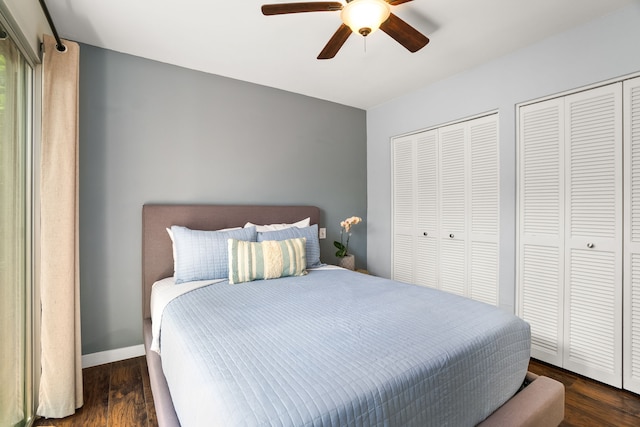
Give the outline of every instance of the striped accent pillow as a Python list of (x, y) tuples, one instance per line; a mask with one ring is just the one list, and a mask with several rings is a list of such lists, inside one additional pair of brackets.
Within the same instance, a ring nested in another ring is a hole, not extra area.
[(302, 228), (296, 227), (292, 227), (284, 229), (272, 231), (260, 232), (257, 233), (257, 240), (258, 242), (270, 240), (283, 240), (304, 237), (306, 238), (306, 246), (307, 268), (311, 268), (318, 267), (322, 265), (320, 258), (320, 249), (318, 237), (318, 225), (315, 224), (311, 226)]
[(289, 276), (299, 276), (307, 274), (306, 267), (306, 237), (277, 241), (250, 242), (233, 239), (228, 239), (229, 279), (229, 283), (233, 284), (261, 279), (270, 279)]

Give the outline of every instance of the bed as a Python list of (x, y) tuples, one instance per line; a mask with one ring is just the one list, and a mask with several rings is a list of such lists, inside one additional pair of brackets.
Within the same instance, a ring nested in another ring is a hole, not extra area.
[[(161, 353), (151, 350), (154, 345), (151, 303), (153, 285), (173, 275), (173, 251), (166, 229), (176, 224), (195, 230), (216, 230), (242, 226), (248, 222), (256, 224), (291, 223), (310, 217), (310, 224), (320, 224), (320, 209), (310, 206), (148, 205), (143, 206), (142, 290), (145, 346), (154, 401), (160, 426), (201, 425), (361, 425), (424, 425), (551, 426), (560, 424), (564, 411), (564, 388), (559, 382), (528, 373), (528, 326), (513, 316), (483, 304), (440, 292), (327, 266), (309, 270), (307, 275), (231, 285), (224, 281), (199, 286), (168, 303), (162, 316)], [(471, 354), (464, 354), (457, 348), (463, 347)]]

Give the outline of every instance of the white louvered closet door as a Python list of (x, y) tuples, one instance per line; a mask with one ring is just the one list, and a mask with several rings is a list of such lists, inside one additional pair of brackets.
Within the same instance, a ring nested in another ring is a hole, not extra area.
[(624, 187), (625, 191), (624, 228), (624, 328), (623, 387), (636, 393), (640, 393), (640, 77), (623, 82), (624, 116)]
[(415, 151), (416, 145), (414, 136), (407, 136), (393, 140), (393, 214), (393, 279), (408, 283), (413, 283), (414, 279), (415, 227), (414, 220), (415, 204)]
[(438, 226), (438, 130), (432, 130), (418, 134), (416, 142), (416, 184), (417, 188), (416, 195), (417, 204), (416, 219), (417, 224), (416, 239), (415, 284), (434, 288), (438, 287), (438, 255), (437, 248), (439, 232)]
[(440, 266), (440, 289), (459, 295), (467, 295), (467, 258), (467, 194), (468, 182), (467, 138), (468, 126), (466, 122), (439, 128), (440, 151), (439, 212), (440, 235), (439, 242)]
[(518, 300), (517, 307), (519, 316), (531, 325), (531, 357), (562, 367), (562, 351), (564, 296), (563, 288), (564, 270), (564, 99), (554, 99), (519, 108), (519, 183)]
[(565, 97), (565, 272), (564, 367), (568, 369), (614, 386), (621, 387), (622, 371), (622, 147), (622, 84), (614, 84)]
[(498, 269), (499, 259), (498, 245), (499, 231), (499, 167), (498, 124), (497, 115), (492, 115), (469, 122), (470, 175), (470, 215), (468, 216), (470, 233), (468, 294), (473, 299), (497, 306), (499, 302), (498, 297), (499, 273)]
[(410, 135), (392, 138), (393, 180), (393, 246), (392, 279), (439, 289), (496, 305), (499, 301), (499, 195), (498, 114), (482, 117)]

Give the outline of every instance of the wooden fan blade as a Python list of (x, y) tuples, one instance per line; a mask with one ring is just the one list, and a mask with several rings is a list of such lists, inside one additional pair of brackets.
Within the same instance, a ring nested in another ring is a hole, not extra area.
[(412, 1), (413, 0), (386, 0), (387, 2), (388, 3), (393, 6), (401, 4)]
[(301, 2), (299, 3), (266, 4), (262, 6), (262, 13), (265, 15), (272, 15), (296, 13), (328, 11), (340, 11), (343, 7), (342, 3), (338, 2)]
[(342, 24), (326, 45), (319, 55), (318, 55), (317, 59), (330, 59), (334, 57), (346, 41), (352, 32), (350, 28), (346, 25)]
[(389, 17), (385, 22), (381, 24), (380, 29), (382, 30), (402, 45), (411, 52), (416, 52), (429, 43), (429, 39), (407, 23), (392, 13), (391, 13)]

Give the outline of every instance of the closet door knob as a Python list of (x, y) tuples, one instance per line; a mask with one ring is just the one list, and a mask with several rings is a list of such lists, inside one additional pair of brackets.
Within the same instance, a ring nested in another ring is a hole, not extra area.
[(454, 238), (455, 237), (454, 234), (449, 234), (450, 239), (451, 238)]
[(423, 232), (424, 237), (425, 236), (428, 236), (428, 232)]
[(587, 248), (594, 248), (595, 245), (592, 243), (587, 243)]

